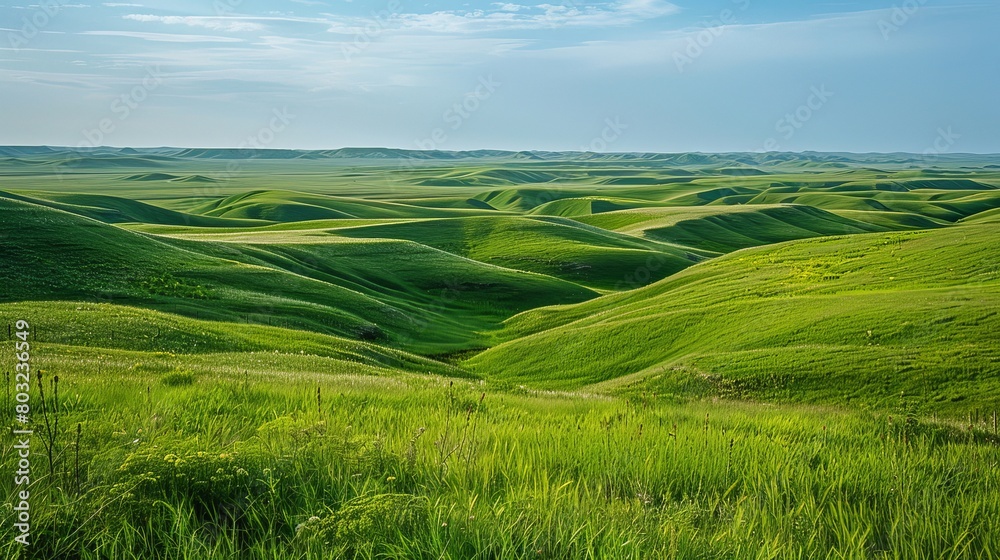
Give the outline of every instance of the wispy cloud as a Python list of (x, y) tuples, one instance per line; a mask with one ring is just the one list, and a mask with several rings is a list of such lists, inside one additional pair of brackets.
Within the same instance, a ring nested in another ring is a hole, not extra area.
[(521, 30), (540, 30), (579, 27), (617, 27), (629, 25), (678, 13), (680, 9), (675, 4), (662, 0), (625, 0), (600, 6), (581, 6), (548, 4), (526, 5), (499, 2), (491, 4), (492, 8), (468, 10), (444, 10), (425, 13), (401, 12), (375, 17), (346, 16), (328, 13), (319, 14), (326, 19), (282, 18), (288, 21), (303, 21), (322, 22), (328, 25), (328, 32), (352, 35), (376, 23), (382, 31), (424, 32), (442, 34), (463, 34), (497, 32)]
[(258, 23), (235, 18), (221, 17), (191, 16), (166, 16), (143, 14), (130, 14), (123, 16), (124, 19), (142, 22), (154, 22), (169, 25), (182, 25), (226, 32), (247, 32), (264, 30), (264, 26)]
[[(253, 117), (285, 104), (304, 115), (287, 142), (304, 145), (359, 144), (410, 145), (484, 75), (505, 83), (504, 89), (449, 146), (575, 147), (593, 137), (591, 126), (611, 114), (633, 123), (622, 149), (756, 149), (782, 114), (800, 104), (803, 88), (827, 83), (839, 99), (787, 148), (834, 147), (845, 137), (853, 149), (903, 146), (944, 122), (960, 129), (969, 146), (996, 147), (995, 73), (984, 72), (1000, 53), (989, 32), (1000, 20), (997, 0), (952, 0), (923, 7), (887, 42), (877, 23), (895, 17), (890, 1), (879, 11), (850, 12), (862, 3), (755, 3), (728, 25), (707, 30), (700, 24), (718, 21), (722, 5), (674, 0), (464, 0), (406, 1), (292, 0), (283, 4), (219, 0), (234, 10), (215, 10), (218, 0), (175, 3), (140, 0), (97, 0), (91, 9), (59, 14), (16, 50), (0, 44), (0, 84), (11, 113), (0, 137), (23, 142), (78, 143), (81, 127), (91, 126), (115, 98), (131, 90), (149, 66), (161, 69), (166, 82), (149, 101), (131, 133), (123, 129), (116, 143), (231, 143), (234, 132), (261, 126)], [(22, 34), (22, 18), (32, 13), (10, 10), (0, 36)], [(680, 71), (676, 56), (698, 59)], [(23, 0), (21, 10), (45, 1)]]
[(532, 6), (507, 3), (495, 3), (496, 10), (450, 11), (439, 11), (425, 14), (411, 13), (400, 13), (392, 19), (393, 23), (404, 29), (443, 33), (468, 33), (509, 30), (524, 30), (569, 27), (611, 27), (628, 25), (677, 13), (681, 10), (674, 4), (661, 0), (626, 0), (602, 7), (543, 4)]
[(86, 31), (80, 33), (83, 35), (106, 36), (124, 37), (141, 39), (150, 41), (186, 43), (195, 42), (217, 42), (221, 43), (236, 42), (242, 42), (241, 39), (230, 37), (180, 34), (174, 34), (143, 32), (115, 31)]
[(517, 12), (528, 7), (517, 4), (509, 3), (494, 3), (493, 5), (497, 7), (500, 11), (511, 12)]
[[(720, 54), (717, 58), (731, 64), (744, 64), (775, 60), (862, 57), (891, 53), (912, 46), (904, 40), (887, 46), (877, 29), (877, 21), (891, 14), (891, 10), (883, 9), (829, 15), (801, 20), (748, 24), (731, 24), (715, 28), (709, 33), (704, 27), (686, 28), (661, 32), (655, 35), (612, 41), (588, 41), (581, 43), (531, 51), (536, 56), (579, 61), (591, 65), (602, 67), (651, 65), (666, 68), (674, 68), (674, 57), (678, 55), (690, 56), (692, 51)], [(836, 51), (831, 51), (827, 45), (839, 41)], [(851, 41), (843, 41), (843, 37), (851, 37)]]
[(53, 3), (45, 6), (38, 4), (4, 6), (0, 6), (1, 7), (6, 7), (11, 9), (26, 10), (30, 10), (35, 11), (48, 9), (48, 10), (68, 8), (81, 9), (90, 8), (90, 5), (84, 4), (71, 4)]
[(91, 74), (75, 74), (26, 70), (9, 70), (0, 68), (0, 82), (24, 84), (35, 84), (63, 88), (78, 89), (94, 91), (108, 89), (107, 81), (103, 76)]
[[(577, 27), (613, 27), (629, 25), (674, 14), (680, 10), (677, 6), (664, 0), (623, 0), (615, 3), (598, 6), (583, 6), (540, 4), (531, 6), (509, 3), (494, 3), (492, 9), (460, 10), (448, 10), (424, 13), (402, 12), (389, 14), (377, 22), (382, 31), (422, 32), (441, 34), (463, 34), (518, 30), (538, 30)], [(170, 16), (146, 14), (127, 14), (124, 19), (138, 22), (197, 27), (224, 32), (251, 32), (264, 30), (267, 23), (303, 23), (324, 25), (329, 32), (353, 36), (372, 24), (373, 18), (324, 13), (317, 17), (309, 17), (273, 15), (269, 16)], [(309, 0), (301, 0), (309, 5), (322, 3)]]
[(64, 53), (78, 53), (82, 51), (71, 49), (55, 49), (33, 48), (20, 48), (0, 47), (0, 51), (12, 51), (19, 52), (23, 51), (36, 52)]

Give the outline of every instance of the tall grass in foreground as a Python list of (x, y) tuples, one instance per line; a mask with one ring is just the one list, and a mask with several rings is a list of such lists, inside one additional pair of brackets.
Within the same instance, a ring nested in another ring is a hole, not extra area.
[[(504, 392), (477, 383), (416, 376), (374, 377), (335, 373), (264, 374), (233, 362), (213, 369), (175, 368), (186, 357), (149, 354), (141, 364), (128, 363), (136, 354), (108, 351), (99, 363), (52, 350), (39, 353), (40, 366), (61, 372), (60, 425), (73, 427), (57, 441), (53, 476), (49, 477), (44, 453), (35, 454), (32, 546), (12, 545), (12, 477), (0, 476), (2, 553), (5, 558), (225, 559), (244, 558), (992, 558), (1000, 554), (1000, 449), (991, 434), (906, 415), (850, 413), (829, 409), (716, 402), (673, 403), (641, 398), (626, 400), (581, 395)], [(72, 460), (77, 422), (81, 471), (78, 486)], [(15, 451), (6, 443), (0, 463), (12, 466)]]

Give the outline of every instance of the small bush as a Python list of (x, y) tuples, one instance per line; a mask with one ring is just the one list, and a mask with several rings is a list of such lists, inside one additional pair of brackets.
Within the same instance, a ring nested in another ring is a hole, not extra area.
[(275, 485), (281, 478), (276, 471), (275, 461), (250, 453), (169, 452), (149, 450), (130, 454), (113, 475), (114, 482), (108, 490), (110, 501), (117, 504), (119, 514), (133, 520), (146, 518), (158, 508), (157, 503), (191, 504), (202, 523), (216, 523), (225, 518), (240, 518), (252, 503), (261, 504), (274, 497)]
[(358, 340), (367, 341), (376, 341), (385, 338), (385, 336), (381, 328), (373, 324), (365, 324), (355, 328), (355, 335)]
[(151, 295), (155, 295), (186, 298), (193, 299), (208, 299), (209, 295), (209, 290), (201, 285), (193, 284), (186, 280), (182, 279), (178, 279), (167, 273), (160, 276), (155, 276), (144, 278), (139, 281), (139, 285)]
[(427, 498), (406, 494), (376, 494), (358, 497), (346, 502), (335, 512), (323, 518), (313, 517), (296, 528), (296, 541), (312, 550), (320, 549), (333, 557), (350, 557), (374, 553), (382, 547), (399, 543), (403, 537), (412, 538), (429, 528), (430, 504)]
[(165, 375), (161, 378), (161, 382), (165, 385), (170, 386), (179, 386), (192, 385), (195, 381), (195, 374), (189, 371), (174, 371)]

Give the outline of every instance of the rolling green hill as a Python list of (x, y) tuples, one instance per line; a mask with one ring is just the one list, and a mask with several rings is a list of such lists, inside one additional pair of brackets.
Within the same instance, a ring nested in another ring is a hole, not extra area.
[(341, 228), (331, 231), (334, 235), (361, 238), (407, 239), (485, 263), (545, 274), (573, 281), (593, 288), (614, 289), (624, 279), (621, 271), (655, 265), (654, 279), (662, 278), (704, 259), (706, 253), (610, 232), (562, 218), (475, 217), (458, 219), (430, 220)]
[[(682, 278), (689, 266), (701, 270), (721, 254), (800, 239), (988, 224), (1000, 202), (1000, 172), (989, 157), (949, 156), (943, 167), (919, 168), (904, 154), (865, 156), (846, 154), (586, 154), (484, 151), (473, 153), (364, 149), (317, 152), (265, 151), (252, 157), (238, 151), (165, 149), (121, 151), (112, 148), (78, 151), (5, 147), (7, 157), (18, 159), (17, 173), (4, 178), (3, 204), (35, 234), (28, 244), (4, 243), (11, 265), (2, 271), (14, 284), (4, 301), (43, 299), (109, 301), (218, 320), (269, 323), (357, 339), (364, 338), (427, 354), (468, 351), (510, 338), (526, 318), (556, 315), (550, 305), (583, 302), (612, 291), (645, 298), (647, 284)], [(20, 267), (50, 266), (66, 263), (25, 288)], [(611, 378), (635, 370), (613, 368), (583, 378)], [(60, 210), (106, 223), (73, 219)], [(618, 298), (613, 294), (579, 309)]]
[(622, 211), (579, 218), (583, 222), (655, 240), (684, 245), (722, 253), (742, 248), (759, 246), (791, 240), (823, 236), (884, 231), (888, 228), (839, 215), (817, 208), (798, 205), (740, 205), (736, 206), (701, 206), (686, 208), (666, 208)]
[[(0, 197), (0, 209), (5, 215), (0, 243), (6, 260), (0, 278), (9, 287), (3, 295), (4, 301), (45, 300), (93, 300), (135, 305), (219, 320), (274, 323), (330, 334), (394, 342), (429, 353), (444, 352), (481, 344), (479, 333), (514, 313), (546, 303), (580, 301), (596, 295), (581, 286), (549, 277), (490, 266), (408, 242), (331, 240), (331, 244), (250, 247), (155, 238), (45, 207)], [(394, 267), (395, 276), (386, 276), (385, 267)], [(51, 271), (41, 277), (36, 273), (40, 267)]]
[[(696, 367), (694, 353), (757, 352), (806, 328), (808, 306), (837, 308), (838, 294), (824, 294), (823, 306), (810, 300), (815, 294), (766, 297), (758, 304), (788, 304), (776, 309), (741, 308), (744, 291), (786, 294), (792, 281), (768, 276), (757, 282), (736, 255), (785, 251), (789, 241), (811, 239), (803, 251), (833, 243), (850, 256), (855, 239), (908, 239), (906, 230), (969, 247), (954, 236), (978, 223), (985, 230), (1000, 206), (1000, 170), (990, 157), (948, 156), (931, 168), (904, 154), (581, 154), (546, 152), (414, 152), (373, 148), (315, 152), (152, 149), (123, 151), (111, 148), (78, 151), (17, 147), (0, 152), (16, 162), (16, 173), (6, 176), (0, 201), (6, 215), (3, 277), (11, 286), (3, 301), (58, 300), (106, 301), (215, 320), (270, 324), (379, 343), (429, 355), (467, 352), (504, 342), (469, 361), (470, 367), (504, 370), (484, 375), (542, 387), (575, 387), (604, 381), (608, 390), (621, 390), (611, 379), (647, 375), (652, 367)], [(609, 328), (642, 313), (670, 318), (665, 332), (686, 332), (675, 339), (649, 331), (650, 345)], [(583, 353), (559, 362), (573, 370), (557, 374), (544, 365), (550, 343), (565, 349), (599, 345), (616, 349), (596, 361)], [(843, 283), (856, 292), (871, 279), (825, 271), (836, 266), (825, 261), (800, 273), (816, 281), (816, 290)], [(742, 326), (758, 313), (783, 319), (769, 340), (756, 328), (746, 341), (729, 331), (723, 316)], [(843, 342), (839, 324), (860, 328), (860, 320), (836, 317), (816, 339), (834, 347)], [(885, 315), (897, 288), (872, 290), (870, 307)], [(558, 333), (578, 320), (587, 334), (564, 346)], [(871, 261), (870, 267), (900, 267), (899, 278), (925, 258), (908, 257), (909, 263)], [(685, 303), (688, 297), (714, 301), (719, 319)], [(942, 249), (948, 256), (928, 263), (931, 267), (952, 264), (956, 251)], [(702, 277), (727, 265), (740, 272)], [(26, 242), (13, 242), (19, 230), (34, 232)], [(23, 271), (53, 267), (39, 279)], [(526, 365), (499, 368), (515, 357)], [(946, 371), (957, 363), (951, 357), (937, 370)], [(740, 391), (713, 385), (704, 391)], [(619, 349), (641, 347), (636, 356)], [(932, 314), (921, 307), (912, 317)], [(899, 296), (908, 305), (920, 299)]]
[(462, 376), (462, 371), (442, 363), (376, 344), (280, 327), (231, 323), (214, 320), (201, 320), (135, 307), (104, 303), (49, 301), (41, 305), (37, 303), (0, 303), (0, 315), (5, 316), (31, 317), (33, 329), (42, 335), (46, 345), (59, 345), (66, 348), (79, 347), (97, 350), (130, 352), (135, 357), (145, 353), (155, 354), (159, 358), (174, 358), (178, 355), (194, 355), (281, 354), (285, 360), (307, 355), (311, 359), (326, 359), (344, 366), (364, 369), (365, 373), (377, 375), (397, 374), (402, 371)]
[(883, 406), (904, 395), (932, 408), (966, 407), (966, 400), (993, 407), (999, 405), (997, 366), (1000, 362), (1000, 253), (992, 249), (1000, 242), (1000, 231), (986, 224), (929, 231), (830, 237), (741, 251), (693, 267), (650, 286), (576, 305), (528, 312), (510, 319), (500, 339), (508, 340), (466, 362), (473, 371), (535, 386), (569, 388), (602, 383), (601, 387), (630, 388), (660, 393), (706, 394), (814, 402), (854, 402)]
[[(913, 154), (782, 153), (678, 154), (399, 150), (383, 148), (300, 150), (62, 148), (0, 146), (0, 329), (0, 356), (6, 356), (8, 427), (31, 427), (31, 547), (0, 538), (3, 558), (140, 559), (472, 558), (495, 559), (658, 558), (1000, 558), (1000, 431), (1000, 156), (943, 153), (932, 162)], [(21, 514), (15, 477), (0, 477), (0, 533), (8, 535)], [(24, 458), (13, 444), (0, 447), (0, 464), (19, 465)]]
[(136, 223), (197, 227), (243, 227), (267, 225), (273, 222), (261, 220), (216, 218), (174, 211), (149, 204), (125, 198), (105, 195), (65, 193), (30, 193), (38, 196), (8, 193), (0, 191), (0, 197), (28, 202), (84, 216), (108, 223)]
[(279, 222), (351, 218), (407, 218), (453, 216), (472, 213), (454, 209), (439, 209), (419, 207), (389, 202), (280, 191), (255, 191), (216, 200), (196, 208), (191, 212), (218, 217), (265, 220)]

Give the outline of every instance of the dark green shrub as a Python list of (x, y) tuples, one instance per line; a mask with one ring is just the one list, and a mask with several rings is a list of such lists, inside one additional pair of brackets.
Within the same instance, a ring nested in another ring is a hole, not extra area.
[(189, 371), (178, 371), (180, 370), (168, 373), (161, 378), (161, 382), (165, 385), (172, 386), (179, 386), (190, 385), (195, 382), (195, 374)]
[(344, 503), (338, 510), (323, 518), (313, 517), (298, 526), (296, 532), (296, 542), (312, 551), (319, 551), (332, 557), (349, 557), (374, 554), (406, 539), (413, 539), (428, 529), (430, 506), (428, 498), (405, 494), (376, 494), (358, 497)]

